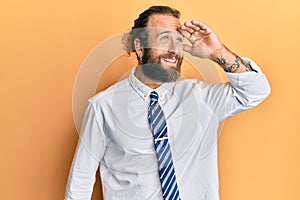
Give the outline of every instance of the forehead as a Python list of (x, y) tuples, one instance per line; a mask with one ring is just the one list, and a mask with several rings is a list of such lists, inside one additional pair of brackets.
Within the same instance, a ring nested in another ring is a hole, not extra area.
[(166, 29), (170, 30), (177, 31), (177, 30), (180, 26), (180, 24), (179, 19), (169, 14), (155, 14), (151, 16), (150, 17), (147, 26), (148, 27), (152, 27)]

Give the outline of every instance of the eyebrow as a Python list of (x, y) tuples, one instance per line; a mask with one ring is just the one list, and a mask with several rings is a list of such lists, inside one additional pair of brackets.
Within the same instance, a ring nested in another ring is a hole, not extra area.
[(167, 33), (175, 32), (180, 34), (178, 35), (181, 35), (183, 37), (185, 36), (179, 31), (172, 31), (166, 30), (168, 31), (164, 31), (156, 35), (159, 35), (157, 36)]

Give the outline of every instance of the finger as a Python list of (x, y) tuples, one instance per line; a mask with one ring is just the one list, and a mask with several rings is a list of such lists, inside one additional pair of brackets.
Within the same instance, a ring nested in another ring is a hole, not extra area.
[(209, 28), (208, 27), (205, 23), (198, 20), (192, 20), (191, 23), (195, 26), (199, 27), (201, 30), (205, 30)]
[(183, 43), (183, 47), (182, 45), (184, 51), (187, 51), (185, 52), (191, 53), (192, 51), (192, 47), (190, 45), (184, 44)]
[(196, 24), (195, 26), (191, 21), (187, 21), (183, 24), (187, 27), (195, 30), (199, 30), (199, 28)]
[(183, 35), (189, 42), (193, 43), (193, 38), (190, 36), (193, 34), (189, 33), (186, 29), (183, 29), (179, 28), (178, 31), (180, 31)]
[(200, 30), (200, 26), (199, 28), (198, 26), (193, 24), (192, 22), (188, 21), (187, 20), (184, 24), (185, 28), (186, 26), (188, 30), (191, 34), (192, 33), (196, 31)]
[(195, 30), (191, 28), (184, 25), (183, 26), (182, 24), (181, 29), (184, 30), (189, 33), (192, 34), (196, 31)]

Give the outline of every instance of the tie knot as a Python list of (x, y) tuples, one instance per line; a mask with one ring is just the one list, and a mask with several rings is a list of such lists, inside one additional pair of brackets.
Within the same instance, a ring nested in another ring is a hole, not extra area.
[(157, 92), (153, 91), (152, 91), (150, 95), (150, 98), (151, 102), (157, 102), (158, 100), (158, 96)]

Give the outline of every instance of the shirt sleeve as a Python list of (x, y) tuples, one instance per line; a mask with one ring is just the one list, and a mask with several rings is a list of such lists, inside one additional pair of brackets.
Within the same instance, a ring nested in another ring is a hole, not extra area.
[(234, 115), (240, 112), (256, 106), (264, 100), (270, 93), (270, 86), (265, 75), (257, 65), (258, 64), (247, 58), (243, 58), (249, 61), (252, 68), (257, 71), (246, 72), (240, 73), (226, 73), (230, 81), (230, 82), (223, 84), (209, 84), (205, 85), (202, 89), (204, 91), (204, 100), (211, 108), (214, 113), (218, 118), (221, 121), (225, 119), (230, 116)]
[(80, 132), (80, 136), (70, 172), (67, 186), (65, 196), (65, 200), (86, 200), (91, 199), (95, 177), (96, 172), (99, 166), (99, 163), (102, 158), (105, 151), (106, 143), (105, 135), (104, 135), (101, 117), (96, 111), (93, 103), (89, 101), (86, 110), (83, 120)]

